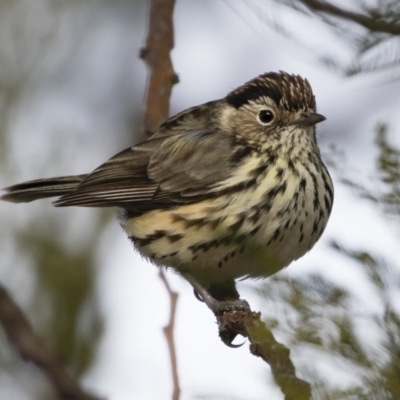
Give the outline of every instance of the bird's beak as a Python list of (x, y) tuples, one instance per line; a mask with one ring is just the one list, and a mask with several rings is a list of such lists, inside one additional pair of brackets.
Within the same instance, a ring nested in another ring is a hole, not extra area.
[(313, 112), (303, 112), (300, 116), (294, 123), (295, 125), (300, 126), (312, 126), (316, 124), (325, 120), (326, 120), (326, 117), (320, 114)]

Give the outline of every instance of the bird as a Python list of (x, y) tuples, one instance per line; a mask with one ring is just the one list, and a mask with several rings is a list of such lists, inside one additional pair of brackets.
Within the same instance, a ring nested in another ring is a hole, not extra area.
[(278, 272), (307, 253), (320, 238), (327, 224), (333, 204), (334, 190), (330, 175), (322, 159), (317, 142), (315, 125), (327, 119), (317, 112), (315, 97), (309, 82), (301, 76), (280, 71), (264, 73), (228, 93), (226, 97), (187, 109), (166, 120), (147, 140), (122, 151), (88, 174), (38, 179), (7, 187), (1, 199), (16, 203), (57, 196), (53, 204), (57, 207), (75, 206), (90, 207), (118, 207), (121, 225), (133, 245), (141, 255), (157, 266), (174, 270), (190, 282), (199, 298), (205, 301), (215, 313), (245, 306), (236, 288), (237, 279), (262, 279)]

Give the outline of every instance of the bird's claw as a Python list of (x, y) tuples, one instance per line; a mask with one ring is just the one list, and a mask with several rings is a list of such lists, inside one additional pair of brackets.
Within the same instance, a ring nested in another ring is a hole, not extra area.
[(203, 299), (196, 290), (197, 289), (193, 289), (194, 295), (195, 296), (198, 301), (199, 299), (199, 301), (204, 303), (204, 300)]
[(227, 327), (226, 327), (219, 330), (219, 334), (220, 338), (225, 345), (231, 348), (238, 348), (244, 345), (245, 341), (243, 343), (239, 344), (234, 344), (232, 343), (235, 338), (236, 338), (237, 334), (233, 332)]
[(222, 301), (216, 299), (209, 294), (206, 289), (199, 284), (188, 274), (186, 278), (192, 285), (194, 289), (194, 294), (197, 299), (205, 303), (215, 315), (217, 319), (219, 327), (219, 335), (224, 344), (231, 348), (237, 348), (242, 346), (245, 342), (238, 344), (234, 344), (232, 343), (238, 333), (229, 328), (229, 323), (223, 321), (228, 317), (227, 322), (231, 318), (235, 319), (240, 315), (252, 313), (250, 307), (247, 301), (239, 299), (234, 300)]

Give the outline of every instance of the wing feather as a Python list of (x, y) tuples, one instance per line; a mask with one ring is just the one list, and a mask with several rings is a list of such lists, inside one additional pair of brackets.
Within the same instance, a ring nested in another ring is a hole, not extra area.
[(63, 196), (53, 204), (57, 206), (118, 206), (129, 209), (142, 210), (164, 207), (170, 207), (180, 203), (189, 203), (205, 197), (220, 182), (228, 178), (232, 172), (232, 149), (237, 143), (232, 135), (222, 132), (216, 132), (204, 130), (197, 130), (178, 135), (160, 137), (148, 140), (131, 148), (125, 150), (113, 157), (84, 178), (76, 190)]

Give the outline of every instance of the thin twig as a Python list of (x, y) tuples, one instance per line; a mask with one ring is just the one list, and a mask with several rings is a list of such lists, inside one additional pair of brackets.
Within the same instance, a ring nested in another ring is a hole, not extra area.
[(49, 378), (59, 398), (67, 400), (100, 400), (100, 398), (83, 391), (76, 380), (70, 376), (56, 359), (45, 347), (38, 337), (35, 334), (29, 321), (4, 287), (0, 284), (0, 321), (9, 341), (16, 349), (23, 360), (33, 363), (45, 373)]
[(175, 320), (177, 303), (178, 297), (178, 293), (172, 290), (167, 280), (163, 269), (159, 269), (159, 274), (160, 278), (165, 286), (170, 298), (170, 314), (168, 323), (163, 329), (164, 333), (167, 343), (170, 356), (172, 373), (173, 391), (172, 400), (179, 400), (180, 395), (180, 391), (179, 378), (177, 367), (177, 361), (175, 348), (174, 333)]
[[(173, 16), (173, 11), (176, 0), (152, 0), (149, 14), (148, 33), (146, 41), (146, 46), (141, 51), (140, 55), (145, 61), (149, 69), (149, 75), (145, 101), (144, 126), (146, 133), (150, 135), (169, 117), (169, 105), (170, 97), (173, 85), (178, 82), (178, 78), (173, 69), (170, 53), (174, 45)], [(170, 357), (172, 376), (173, 389), (172, 400), (178, 400), (180, 396), (180, 389), (174, 335), (174, 327), (178, 294), (171, 289), (163, 270), (160, 270), (160, 278), (163, 282), (170, 297), (170, 318), (167, 326), (163, 328), (164, 334), (166, 339)]]
[(351, 21), (356, 23), (373, 32), (380, 32), (395, 35), (400, 35), (400, 24), (396, 22), (389, 22), (384, 20), (385, 15), (367, 15), (347, 10), (334, 5), (328, 2), (319, 0), (300, 0), (300, 2), (315, 12), (320, 12)]

